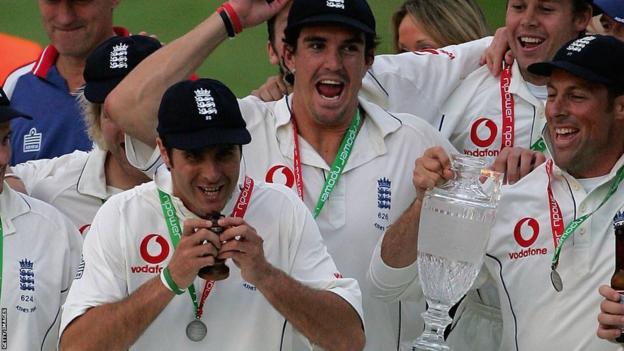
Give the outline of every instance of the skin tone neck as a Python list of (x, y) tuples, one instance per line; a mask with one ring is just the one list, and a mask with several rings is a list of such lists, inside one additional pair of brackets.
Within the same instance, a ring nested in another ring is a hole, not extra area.
[(111, 153), (107, 153), (105, 164), (105, 172), (106, 184), (108, 186), (123, 190), (128, 190), (133, 188), (136, 186), (149, 181), (150, 179), (142, 172), (135, 168), (127, 169), (130, 167), (123, 167), (115, 157), (111, 157)]
[(86, 62), (86, 58), (65, 56), (59, 55), (56, 64), (58, 70), (60, 74), (66, 81), (70, 92), (78, 91), (78, 88), (85, 84), (83, 73)]

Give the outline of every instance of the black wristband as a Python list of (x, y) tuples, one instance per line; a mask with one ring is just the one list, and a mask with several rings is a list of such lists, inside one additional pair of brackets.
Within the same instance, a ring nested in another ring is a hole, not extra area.
[(235, 31), (232, 23), (229, 17), (226, 12), (223, 8), (219, 8), (218, 12), (224, 23), (228, 36), (231, 38), (235, 37)]

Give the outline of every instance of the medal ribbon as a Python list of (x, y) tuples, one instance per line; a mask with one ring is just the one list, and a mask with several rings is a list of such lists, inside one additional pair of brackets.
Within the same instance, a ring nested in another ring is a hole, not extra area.
[[(343, 137), (338, 151), (336, 157), (331, 166), (329, 174), (322, 189), (321, 193), (314, 209), (313, 214), (314, 218), (317, 218), (342, 174), (348, 159), (352, 151), (361, 121), (361, 117), (359, 109), (358, 109), (347, 130)], [(294, 169), (296, 186), (299, 197), (303, 200), (303, 195), (304, 183), (302, 175), (302, 170), (298, 137), (298, 129), (295, 118), (291, 118), (293, 128), (294, 140)]]
[[(182, 232), (182, 228), (171, 199), (170, 195), (158, 189), (159, 198), (173, 247), (176, 248), (180, 240)], [(244, 217), (253, 191), (254, 183), (250, 177), (246, 176), (244, 180), (244, 185), (240, 192), (239, 196), (232, 211), (231, 217)], [(207, 298), (215, 285), (215, 281), (206, 281), (200, 301), (198, 303), (197, 295), (193, 283), (188, 287), (188, 291), (196, 312), (196, 318), (200, 319), (203, 313), (203, 307)]]
[[(503, 63), (503, 69), (501, 73), (500, 82), (501, 105), (502, 117), (502, 135), (501, 150), (508, 146), (510, 147), (514, 145), (515, 125), (515, 107), (514, 96), (509, 91), (512, 75), (511, 67)], [(546, 144), (541, 136), (537, 141), (530, 146), (530, 149), (534, 151), (544, 152), (546, 149)]]
[[(563, 225), (561, 211), (557, 202), (553, 195), (551, 186), (552, 168), (553, 160), (548, 160), (546, 167), (549, 179), (548, 186), (549, 205), (551, 225), (553, 232), (553, 237), (555, 244), (555, 251), (551, 263), (551, 269), (555, 271), (558, 266), (561, 250), (565, 242), (576, 229), (586, 220), (600, 209), (617, 190), (624, 177), (624, 165), (619, 169), (607, 193), (597, 208), (591, 212), (576, 219), (567, 225), (562, 232), (561, 228)], [(557, 215), (557, 211), (561, 220), (560, 223), (556, 225), (554, 220)]]

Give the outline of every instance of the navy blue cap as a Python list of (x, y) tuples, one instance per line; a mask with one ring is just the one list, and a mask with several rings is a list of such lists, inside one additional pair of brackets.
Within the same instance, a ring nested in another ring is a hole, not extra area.
[(116, 36), (112, 37), (102, 43), (88, 56), (83, 74), (86, 83), (84, 93), (87, 100), (94, 103), (103, 103), (107, 95), (120, 83), (122, 79), (144, 59), (161, 47), (161, 43), (157, 39), (142, 35), (133, 35), (128, 37)]
[(31, 117), (10, 107), (10, 102), (7, 96), (4, 91), (0, 87), (0, 122), (5, 122), (10, 120), (14, 118), (20, 118), (32, 119)]
[(594, 82), (617, 88), (624, 88), (624, 48), (624, 42), (621, 41), (611, 36), (595, 35), (590, 35), (570, 41), (559, 50), (552, 61), (536, 63), (528, 66), (529, 72), (539, 75), (548, 76), (551, 74), (553, 69), (561, 69), (588, 81)]
[(239, 145), (248, 144), (252, 139), (247, 129), (235, 95), (221, 82), (210, 79), (200, 79), (193, 81), (189, 80), (176, 83), (165, 92), (162, 98), (158, 114), (158, 124), (157, 131), (166, 146), (182, 150), (188, 150), (199, 149), (218, 144), (228, 144)]
[(287, 36), (307, 25), (322, 24), (333, 24), (344, 25), (374, 36), (376, 33), (374, 15), (366, 0), (294, 0), (289, 13), (287, 26), (285, 32)]
[(594, 15), (596, 15), (604, 13), (616, 21), (624, 24), (624, 1), (620, 0), (593, 0), (594, 10)]

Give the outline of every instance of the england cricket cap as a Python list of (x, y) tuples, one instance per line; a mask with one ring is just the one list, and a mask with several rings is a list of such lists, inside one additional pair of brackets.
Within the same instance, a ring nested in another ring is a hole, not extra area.
[(290, 36), (304, 26), (308, 25), (323, 24), (333, 24), (344, 25), (369, 34), (375, 35), (375, 19), (373, 13), (366, 0), (294, 0), (288, 16), (287, 26), (285, 29), (286, 36)]
[(235, 95), (221, 82), (210, 79), (200, 79), (194, 81), (188, 80), (177, 83), (167, 89), (162, 98), (158, 114), (158, 124), (157, 131), (166, 146), (182, 150), (188, 150), (199, 149), (218, 144), (228, 144), (239, 145), (248, 144), (252, 139), (247, 129)]
[(624, 88), (624, 48), (624, 42), (621, 41), (611, 36), (595, 35), (590, 35), (569, 42), (562, 47), (556, 54), (552, 61), (532, 64), (528, 68), (529, 72), (539, 75), (546, 76), (550, 76), (554, 69), (560, 69), (579, 77), (585, 80), (598, 83), (617, 88)]
[(5, 122), (15, 118), (22, 117), (20, 118), (32, 119), (31, 117), (14, 109), (10, 107), (10, 102), (7, 96), (4, 91), (0, 87), (0, 122)]
[(593, 0), (594, 10), (594, 15), (598, 15), (603, 13), (614, 19), (616, 21), (624, 24), (624, 1), (620, 0)]
[(112, 37), (101, 44), (88, 56), (83, 74), (86, 82), (84, 93), (87, 100), (94, 103), (103, 103), (106, 97), (119, 83), (122, 79), (144, 59), (161, 47), (161, 43), (157, 39), (142, 35), (133, 35), (128, 37), (116, 36)]

